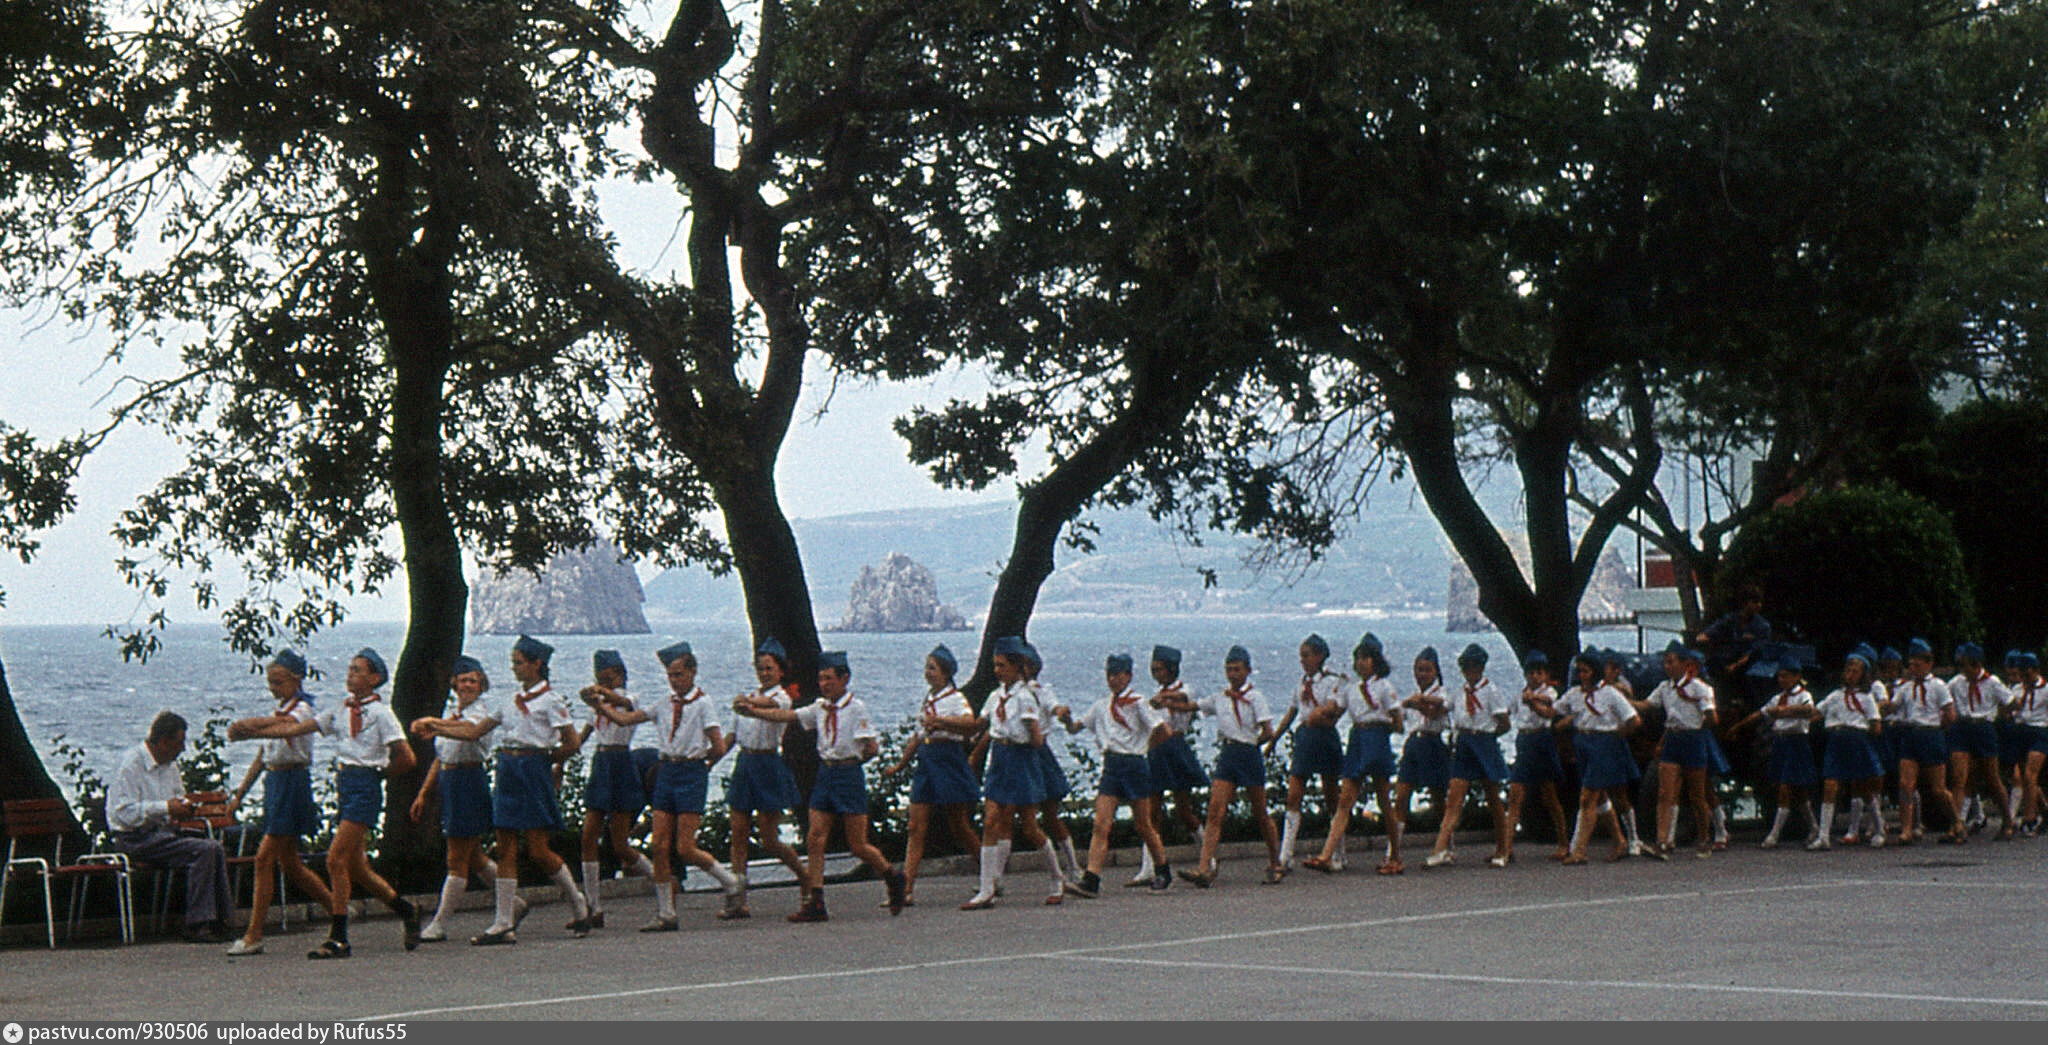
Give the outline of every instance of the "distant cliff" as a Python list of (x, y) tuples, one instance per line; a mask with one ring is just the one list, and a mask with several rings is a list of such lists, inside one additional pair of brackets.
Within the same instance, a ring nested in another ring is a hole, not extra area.
[[(1625, 558), (1611, 545), (1603, 551), (1579, 606), (1579, 617), (1585, 624), (1610, 623), (1629, 616), (1623, 593), (1635, 587), (1635, 578)], [(1446, 610), (1446, 630), (1454, 633), (1487, 632), (1497, 629), (1479, 610), (1477, 583), (1463, 562), (1453, 557), (1448, 586)], [(1506, 536), (1526, 577), (1530, 569), (1526, 538), (1517, 533)]]
[(643, 591), (632, 565), (622, 562), (617, 547), (602, 540), (588, 550), (557, 556), (537, 577), (519, 569), (500, 575), (486, 571), (472, 586), (470, 601), (472, 633), (498, 635), (528, 633), (551, 635), (612, 634), (643, 634), (651, 632), (642, 610)]
[(848, 613), (835, 630), (862, 632), (964, 631), (968, 623), (954, 607), (939, 601), (937, 583), (931, 571), (900, 552), (891, 552), (879, 566), (865, 566), (852, 586)]

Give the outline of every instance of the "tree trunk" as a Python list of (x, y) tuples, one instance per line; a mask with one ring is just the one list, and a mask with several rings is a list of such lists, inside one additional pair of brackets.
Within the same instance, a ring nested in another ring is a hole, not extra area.
[(49, 775), (20, 719), (6, 677), (4, 663), (0, 663), (0, 800), (43, 799), (61, 797), (62, 791)]

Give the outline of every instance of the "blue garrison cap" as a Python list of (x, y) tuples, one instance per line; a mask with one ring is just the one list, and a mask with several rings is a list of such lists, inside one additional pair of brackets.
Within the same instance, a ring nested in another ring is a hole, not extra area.
[(1847, 654), (1845, 660), (1850, 659), (1861, 661), (1867, 669), (1874, 667), (1877, 656), (1876, 652), (1866, 643), (1858, 645)]
[(680, 641), (669, 646), (660, 649), (656, 652), (656, 656), (665, 668), (678, 659), (694, 656), (693, 649), (688, 641)]
[(384, 660), (373, 648), (365, 647), (356, 652), (355, 657), (366, 660), (374, 671), (382, 678), (386, 680), (390, 678), (389, 670)]
[(1033, 644), (1027, 641), (1022, 643), (1022, 655), (1029, 663), (1033, 671), (1042, 670), (1044, 662), (1042, 656)]
[(1602, 654), (1598, 648), (1589, 646), (1573, 657), (1574, 664), (1584, 664), (1593, 668), (1597, 671), (1602, 665)]
[(1112, 673), (1122, 672), (1129, 673), (1133, 671), (1133, 661), (1131, 655), (1124, 653), (1115, 653), (1107, 656), (1105, 663), (1105, 673)]
[(995, 639), (992, 648), (992, 654), (1005, 656), (1020, 660), (1025, 659), (1025, 645), (1021, 636), (1001, 636)]
[(1626, 663), (1625, 655), (1618, 650), (1610, 649), (1601, 651), (1603, 665), (1622, 665)]
[(1488, 662), (1490, 657), (1487, 651), (1476, 643), (1470, 643), (1458, 656), (1457, 661), (1461, 667), (1469, 665), (1483, 668)]
[(1899, 652), (1893, 647), (1887, 646), (1880, 649), (1878, 653), (1878, 659), (1880, 663), (1887, 662), (1898, 662), (1903, 659)]
[(2019, 662), (2014, 666), (2023, 669), (2038, 669), (2040, 665), (2040, 659), (2037, 654), (2029, 651), (2021, 651), (2019, 655)]
[(451, 677), (471, 673), (485, 673), (484, 665), (476, 658), (468, 655), (458, 655), (451, 664)]
[(303, 657), (293, 649), (288, 647), (279, 650), (274, 654), (270, 662), (272, 665), (281, 666), (294, 675), (304, 679), (308, 672), (308, 667)]
[(2023, 651), (2016, 648), (2008, 651), (2005, 655), (2003, 661), (2004, 665), (2009, 668), (2016, 668), (2021, 666), (2022, 659), (2025, 655)]
[(1777, 663), (1776, 670), (1781, 673), (1789, 672), (1797, 674), (1803, 672), (1803, 666), (1799, 657), (1793, 656), (1785, 656)]
[(1933, 650), (1930, 644), (1924, 639), (1916, 637), (1908, 642), (1906, 652), (1907, 657), (1933, 657)]
[(1323, 657), (1328, 657), (1330, 650), (1328, 642), (1319, 634), (1311, 633), (1301, 644)]
[(754, 652), (758, 655), (764, 654), (772, 656), (780, 660), (787, 660), (787, 653), (785, 647), (775, 637), (771, 636), (763, 639)]
[(602, 649), (594, 652), (592, 660), (594, 672), (612, 668), (625, 673), (627, 668), (621, 652), (617, 650)]
[(555, 648), (521, 633), (512, 648), (524, 655), (527, 659), (547, 664)]
[(836, 670), (850, 674), (850, 670), (846, 651), (824, 651), (819, 654), (817, 663), (820, 670)]
[(1422, 650), (1418, 652), (1416, 658), (1419, 662), (1425, 660), (1440, 667), (1440, 662), (1438, 652), (1434, 646), (1425, 646)]
[(928, 653), (928, 658), (937, 662), (946, 675), (950, 677), (956, 674), (958, 670), (958, 664), (957, 657), (945, 644), (939, 644)]
[(1541, 649), (1536, 649), (1529, 652), (1523, 661), (1524, 670), (1532, 670), (1538, 667), (1548, 667), (1549, 662), (1546, 654)]
[(1249, 667), (1252, 662), (1248, 651), (1243, 645), (1233, 645), (1226, 651), (1225, 664), (1236, 662), (1243, 663)]
[(1180, 666), (1182, 658), (1182, 651), (1170, 646), (1162, 645), (1154, 645), (1150, 658), (1154, 661), (1165, 663), (1176, 669)]
[(1969, 660), (1981, 663), (1984, 658), (1983, 648), (1975, 642), (1966, 641), (1956, 646), (1954, 650), (1954, 659), (1958, 661)]
[(1377, 658), (1384, 659), (1384, 649), (1381, 640), (1373, 633), (1367, 632), (1360, 638), (1353, 651), (1354, 658), (1360, 654), (1369, 653)]

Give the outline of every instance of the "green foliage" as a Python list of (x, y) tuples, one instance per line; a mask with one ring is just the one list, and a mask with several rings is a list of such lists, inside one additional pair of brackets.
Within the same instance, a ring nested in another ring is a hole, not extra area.
[(1924, 637), (1941, 650), (1976, 633), (1977, 619), (1960, 546), (1947, 515), (1925, 499), (1894, 489), (1853, 486), (1816, 493), (1775, 509), (1746, 526), (1731, 544), (1721, 578), (1730, 590), (1750, 582), (1761, 588), (1772, 620), (1816, 645), (1823, 663), (1832, 664), (1861, 640), (1899, 645), (1912, 636)]
[(218, 704), (209, 707), (207, 716), (195, 734), (188, 730), (188, 744), (178, 765), (186, 792), (228, 791), (233, 788), (241, 768), (230, 764), (227, 728), (233, 720), (232, 705)]
[(1967, 569), (1967, 578), (1984, 629), (1981, 637), (1996, 656), (2008, 648), (2038, 648), (2048, 641), (2048, 587), (2041, 584), (2041, 568), (2048, 560), (2048, 486), (2041, 481), (2048, 472), (2048, 407), (2038, 398), (1975, 400), (1942, 417), (1932, 429), (1933, 462), (1925, 483), (1912, 486), (1950, 515)]

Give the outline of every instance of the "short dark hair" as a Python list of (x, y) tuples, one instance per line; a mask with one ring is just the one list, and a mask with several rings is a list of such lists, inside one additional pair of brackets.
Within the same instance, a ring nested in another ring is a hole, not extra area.
[(151, 742), (161, 742), (188, 731), (188, 724), (186, 719), (174, 712), (166, 710), (159, 713), (152, 721), (147, 738)]

